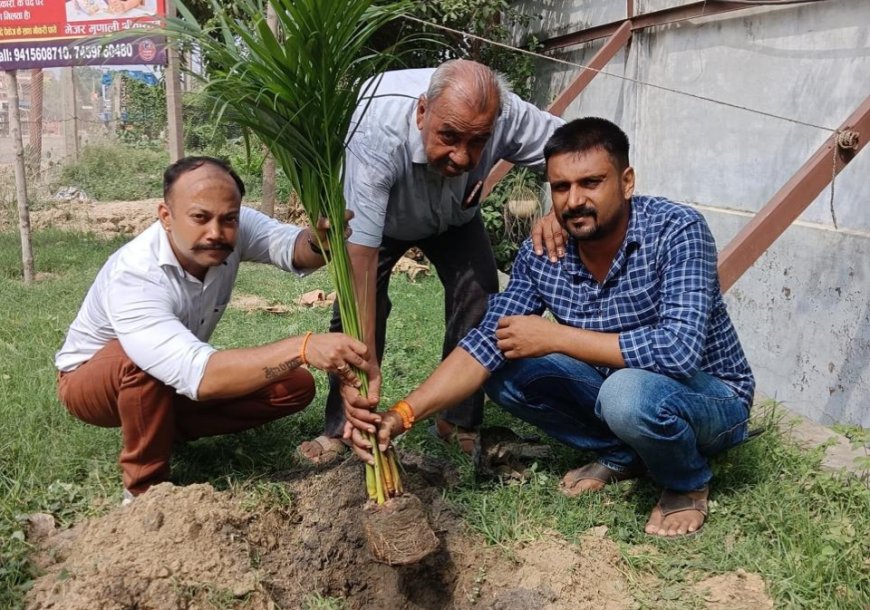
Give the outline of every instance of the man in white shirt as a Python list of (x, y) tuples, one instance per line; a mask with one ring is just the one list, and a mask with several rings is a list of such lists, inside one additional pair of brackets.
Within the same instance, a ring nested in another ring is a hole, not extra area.
[[(379, 365), (383, 355), (387, 319), (391, 306), (387, 291), (392, 268), (410, 247), (419, 247), (435, 267), (445, 291), (445, 332), (442, 355), (449, 355), (461, 338), (482, 319), (488, 296), (498, 290), (497, 270), (489, 239), (480, 216), (479, 202), (482, 184), (495, 163), (504, 159), (519, 165), (543, 169), (543, 147), (551, 133), (564, 122), (511, 94), (503, 80), (483, 64), (465, 60), (451, 60), (434, 69), (399, 70), (382, 74), (371, 81), (373, 88), (364, 92), (351, 128), (344, 177), (344, 193), (348, 208), (354, 212), (349, 248), (366, 342), (373, 359), (369, 395), (378, 396), (381, 379)], [(325, 435), (302, 445), (299, 451), (313, 461), (327, 461), (345, 449), (340, 440), (344, 419), (338, 380), (331, 379), (326, 411)], [(436, 427), (441, 438), (456, 438), (463, 450), (470, 453), (474, 440), (474, 430), (482, 421), (483, 395), (480, 391), (443, 414)], [(330, 329), (342, 330), (337, 308)]]
[(96, 277), (54, 363), (59, 371), (58, 396), (73, 416), (93, 425), (122, 428), (123, 446), (120, 456), (126, 499), (139, 495), (153, 485), (168, 479), (172, 442), (248, 429), (304, 409), (314, 398), (314, 380), (303, 364), (335, 374), (349, 387), (359, 386), (353, 367), (368, 370), (367, 347), (362, 343), (340, 333), (311, 334), (285, 338), (260, 347), (218, 350), (207, 343), (229, 301), (241, 260), (269, 263), (300, 276), (325, 264), (315, 243), (325, 243), (326, 220), (318, 223), (319, 241), (306, 229), (283, 224), (241, 204), (245, 186), (232, 169), (219, 159), (190, 156), (171, 165), (164, 174), (164, 201), (158, 205), (158, 221), (112, 255)]

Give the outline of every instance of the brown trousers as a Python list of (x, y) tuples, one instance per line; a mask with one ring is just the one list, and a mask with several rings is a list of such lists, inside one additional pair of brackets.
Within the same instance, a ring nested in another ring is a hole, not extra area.
[(58, 397), (73, 416), (91, 425), (121, 428), (123, 445), (119, 460), (122, 469), (124, 487), (137, 496), (153, 485), (168, 480), (173, 442), (236, 432), (252, 428), (302, 410), (313, 400), (315, 391), (313, 376), (305, 369), (297, 368), (287, 377), (246, 396), (233, 399), (194, 401), (177, 394), (174, 389), (144, 372), (130, 360), (117, 340), (113, 340), (77, 369), (59, 376)]

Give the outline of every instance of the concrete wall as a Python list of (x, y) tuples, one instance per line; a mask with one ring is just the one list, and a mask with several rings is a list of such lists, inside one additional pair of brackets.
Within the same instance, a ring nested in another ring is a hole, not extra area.
[[(708, 98), (834, 130), (870, 93), (870, 1), (840, 0), (781, 7), (763, 7), (636, 32), (629, 47), (619, 53), (565, 113), (566, 119), (591, 114), (612, 119), (625, 128), (633, 145), (632, 159), (641, 193), (662, 195), (700, 207), (722, 248), (829, 136), (828, 131), (701, 99)], [(759, 393), (782, 401), (791, 409), (822, 423), (842, 422), (870, 426), (870, 151), (864, 151), (836, 178), (833, 205), (837, 228), (831, 214), (831, 189), (826, 189), (801, 217), (730, 291), (726, 299), (759, 382)], [(624, 2), (613, 0), (526, 1), (515, 3), (526, 12), (543, 16), (541, 38), (624, 18)], [(577, 68), (543, 60), (539, 66), (541, 105), (547, 102), (571, 80)], [(602, 41), (560, 53), (557, 57), (579, 64), (587, 63)], [(635, 0), (636, 12), (648, 12), (684, 3), (672, 0)]]

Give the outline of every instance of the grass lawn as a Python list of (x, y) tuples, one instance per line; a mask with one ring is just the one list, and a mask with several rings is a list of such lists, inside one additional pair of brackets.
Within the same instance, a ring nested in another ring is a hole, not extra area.
[[(762, 575), (778, 608), (837, 608), (852, 610), (870, 607), (870, 490), (860, 482), (819, 472), (820, 452), (803, 453), (772, 431), (716, 459), (710, 519), (701, 535), (678, 542), (646, 538), (641, 530), (657, 496), (650, 483), (613, 485), (603, 493), (575, 499), (564, 498), (556, 489), (563, 472), (588, 458), (557, 445), (554, 459), (539, 465), (533, 478), (522, 486), (475, 483), (469, 460), (435, 442), (420, 424), (404, 439), (405, 446), (443, 455), (458, 464), (463, 482), (444, 494), (461, 509), (470, 524), (493, 544), (508, 546), (555, 529), (571, 541), (589, 527), (606, 525), (607, 535), (620, 544), (631, 571), (632, 593), (642, 608), (686, 608), (690, 585), (701, 577), (741, 568)], [(90, 283), (107, 256), (122, 243), (74, 233), (45, 230), (33, 236), (37, 270), (51, 275), (29, 288), (20, 283), (19, 241), (16, 233), (0, 233), (0, 553), (0, 608), (18, 608), (31, 576), (20, 520), (20, 515), (46, 510), (65, 524), (107, 510), (121, 499), (120, 473), (116, 463), (120, 440), (117, 430), (90, 427), (71, 418), (56, 400), (53, 357)], [(173, 467), (178, 483), (209, 481), (217, 488), (269, 479), (272, 474), (292, 468), (294, 446), (321, 431), (325, 377), (317, 373), (319, 395), (311, 409), (262, 429), (230, 437), (201, 440), (186, 448)], [(440, 283), (429, 277), (412, 283), (398, 276), (392, 286), (394, 307), (389, 329), (382, 404), (387, 405), (405, 395), (429, 373), (439, 361), (443, 326)], [(219, 347), (250, 346), (328, 326), (328, 309), (295, 310), (283, 315), (229, 309), (212, 340)], [(300, 281), (267, 266), (244, 266), (236, 290), (287, 305), (306, 290), (327, 287), (328, 280), (322, 272)], [(492, 406), (487, 409), (487, 424), (502, 424), (531, 432)], [(654, 573), (665, 585), (652, 591), (642, 585), (644, 574)]]

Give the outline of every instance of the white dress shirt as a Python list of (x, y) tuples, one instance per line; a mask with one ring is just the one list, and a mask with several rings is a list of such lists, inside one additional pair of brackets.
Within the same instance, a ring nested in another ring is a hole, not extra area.
[(209, 268), (203, 282), (184, 270), (172, 251), (168, 236), (160, 223), (156, 222), (113, 254), (100, 270), (69, 330), (64, 344), (55, 357), (55, 366), (62, 372), (72, 371), (88, 360), (111, 340), (118, 339), (129, 358), (145, 372), (176, 389), (178, 393), (195, 400), (209, 357), (217, 350), (207, 343), (229, 302), (241, 260), (269, 263), (300, 276), (307, 272), (293, 267), (292, 258), (295, 242), (301, 228), (282, 223), (250, 208), (242, 207), (237, 242), (234, 250), (222, 265)]

